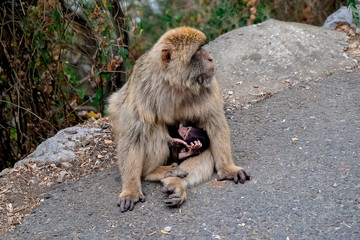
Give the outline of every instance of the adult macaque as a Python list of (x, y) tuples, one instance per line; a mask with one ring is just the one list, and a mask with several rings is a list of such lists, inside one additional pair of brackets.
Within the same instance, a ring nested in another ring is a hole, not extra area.
[(187, 159), (180, 164), (180, 168), (189, 174), (185, 177), (179, 176), (164, 177), (161, 181), (163, 185), (162, 191), (169, 194), (164, 203), (169, 206), (179, 206), (187, 199), (186, 188), (210, 179), (215, 167), (219, 180), (229, 179), (237, 183), (243, 183), (251, 178), (247, 172), (234, 164), (231, 153), (230, 137), (229, 128), (224, 114), (222, 95), (217, 81), (214, 76), (214, 61), (202, 47), (206, 39), (203, 33), (195, 29), (187, 27), (181, 27), (167, 31), (151, 49), (139, 58), (127, 83), (117, 92), (110, 97), (108, 111), (113, 127), (117, 143), (118, 164), (122, 180), (122, 190), (118, 204), (122, 212), (133, 210), (135, 203), (145, 200), (141, 187), (141, 176), (146, 179), (157, 171), (165, 172), (173, 166), (164, 166), (170, 154), (168, 144), (172, 139), (168, 131), (168, 126), (191, 122), (193, 126), (203, 129), (207, 132), (210, 140), (210, 147), (199, 155)]

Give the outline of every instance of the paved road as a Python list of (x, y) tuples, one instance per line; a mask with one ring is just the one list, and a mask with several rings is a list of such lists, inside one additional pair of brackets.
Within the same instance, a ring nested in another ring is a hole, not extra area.
[[(50, 192), (42, 205), (32, 214), (11, 234), (3, 238), (8, 239), (254, 239), (360, 239), (360, 120), (360, 70), (349, 73), (341, 71), (315, 82), (301, 83), (291, 87), (247, 109), (233, 112), (229, 121), (232, 132), (234, 155), (237, 163), (247, 168), (252, 174), (252, 180), (244, 185), (236, 185), (230, 182), (218, 182), (214, 180), (192, 189), (188, 192), (189, 200), (180, 208), (168, 209), (162, 203), (164, 197), (160, 192), (160, 185), (155, 183), (144, 183), (144, 190), (147, 194), (147, 203), (138, 204), (133, 212), (121, 214), (115, 204), (120, 190), (120, 181), (115, 167), (73, 183), (67, 183), (60, 185)], [(160, 230), (167, 226), (172, 226), (170, 234), (163, 234)]]

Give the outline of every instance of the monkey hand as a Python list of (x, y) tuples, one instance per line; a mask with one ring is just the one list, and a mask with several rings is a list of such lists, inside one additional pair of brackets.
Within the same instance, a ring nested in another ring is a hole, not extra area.
[(173, 163), (171, 166), (171, 169), (165, 174), (165, 178), (170, 177), (178, 177), (183, 178), (187, 176), (188, 174), (187, 172), (180, 169), (177, 163)]
[(201, 141), (197, 140), (198, 141), (191, 142), (191, 144), (189, 146), (189, 150), (191, 153), (195, 153), (196, 151), (202, 147), (202, 145)]
[(236, 166), (231, 166), (233, 167), (229, 167), (220, 172), (219, 170), (218, 173), (218, 181), (227, 180), (232, 180), (236, 183), (235, 184), (239, 183), (243, 184), (246, 182), (244, 181), (250, 180), (250, 176), (249, 172), (241, 168)]
[(175, 177), (170, 177), (162, 180), (161, 181), (163, 184), (163, 188), (160, 190), (164, 193), (168, 193), (168, 197), (164, 200), (165, 205), (171, 207), (177, 207), (181, 205), (187, 198), (187, 195), (185, 189), (182, 185), (179, 178)]
[(120, 195), (120, 199), (118, 203), (117, 204), (119, 207), (121, 212), (132, 211), (134, 208), (134, 206), (137, 202), (142, 201), (140, 202), (145, 202), (145, 197), (143, 194), (139, 193), (130, 193), (128, 194), (123, 191)]

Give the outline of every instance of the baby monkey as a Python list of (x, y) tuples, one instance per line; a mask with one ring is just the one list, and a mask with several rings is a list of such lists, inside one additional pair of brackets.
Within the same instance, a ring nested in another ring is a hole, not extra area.
[(179, 164), (186, 159), (192, 156), (196, 156), (208, 148), (209, 148), (210, 142), (209, 138), (205, 130), (189, 126), (185, 128), (181, 122), (177, 130), (177, 134), (170, 134), (173, 138), (170, 147), (171, 153), (169, 163), (173, 163), (175, 162)]
[(179, 165), (188, 158), (194, 156), (198, 155), (205, 150), (209, 148), (210, 142), (208, 135), (206, 131), (202, 129), (193, 127), (184, 127), (182, 123), (178, 126), (169, 126), (168, 130), (170, 135), (172, 139), (170, 143), (169, 141), (170, 155), (165, 166), (161, 166), (157, 168), (145, 177), (145, 180), (152, 181), (159, 181), (165, 178), (171, 177), (175, 177), (184, 178), (188, 175), (188, 172), (181, 169)]

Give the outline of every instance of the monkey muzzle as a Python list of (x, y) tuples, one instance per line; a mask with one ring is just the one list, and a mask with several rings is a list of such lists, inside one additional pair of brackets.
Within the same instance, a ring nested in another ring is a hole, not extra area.
[(207, 69), (209, 70), (201, 74), (197, 77), (197, 81), (198, 83), (206, 86), (206, 85), (210, 84), (214, 76), (214, 69), (213, 67), (209, 69)]

